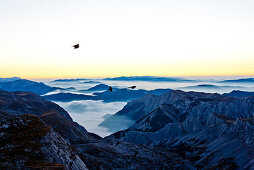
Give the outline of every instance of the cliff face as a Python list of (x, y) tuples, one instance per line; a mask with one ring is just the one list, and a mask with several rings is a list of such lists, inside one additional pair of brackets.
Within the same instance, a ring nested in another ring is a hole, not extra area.
[(36, 116), (30, 115), (21, 115), (0, 120), (0, 160), (1, 164), (0, 167), (5, 168), (10, 168), (8, 167), (17, 168), (23, 167), (30, 168), (50, 168), (65, 169), (63, 168), (72, 169), (87, 169), (85, 164), (81, 160), (78, 155), (74, 152), (73, 148), (69, 145), (67, 143), (60, 135), (56, 133)]
[(124, 109), (118, 113), (132, 118), (141, 117), (133, 126), (126, 130), (118, 132), (108, 137), (109, 138), (119, 139), (123, 141), (138, 144), (143, 144), (153, 146), (161, 146), (181, 155), (185, 159), (190, 160), (194, 166), (202, 168), (227, 163), (232, 164), (232, 166), (247, 167), (253, 166), (252, 161), (253, 158), (254, 138), (253, 132), (254, 128), (253, 124), (254, 116), (254, 97), (238, 98), (223, 96), (216, 94), (177, 91), (173, 91), (161, 96), (156, 96), (148, 95), (138, 100), (128, 103)]

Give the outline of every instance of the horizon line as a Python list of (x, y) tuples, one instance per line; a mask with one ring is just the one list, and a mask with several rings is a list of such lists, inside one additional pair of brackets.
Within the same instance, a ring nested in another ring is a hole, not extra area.
[(154, 77), (221, 77), (226, 76), (233, 77), (250, 76), (254, 76), (254, 74), (246, 75), (232, 75), (228, 74), (230, 75), (187, 75), (171, 76), (166, 76), (150, 75), (129, 75), (113, 76), (102, 76), (96, 77), (88, 76), (80, 77), (82, 76), (74, 77), (28, 77), (16, 76), (4, 77), (0, 77), (1, 78), (10, 78), (17, 77), (23, 79), (78, 79), (87, 78), (87, 79), (91, 78), (96, 79), (104, 78), (108, 78), (125, 77), (143, 77), (147, 76)]

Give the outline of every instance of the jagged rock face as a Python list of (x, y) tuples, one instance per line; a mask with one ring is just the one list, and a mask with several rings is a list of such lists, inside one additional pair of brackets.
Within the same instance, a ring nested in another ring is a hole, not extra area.
[(230, 159), (231, 161), (227, 162), (227, 165), (231, 165), (232, 167), (245, 168), (250, 169), (248, 168), (253, 167), (253, 160), (254, 156), (253, 152), (254, 146), (254, 137), (253, 133), (254, 127), (249, 125), (248, 122), (237, 121), (230, 123), (225, 123), (224, 120), (218, 120), (219, 124), (212, 125), (201, 130), (193, 133), (180, 136), (177, 136), (173, 139), (165, 141), (159, 144), (161, 147), (166, 148), (173, 152), (177, 153), (187, 160), (190, 160), (195, 167), (199, 168), (203, 168), (212, 167), (217, 164), (223, 165), (223, 162), (226, 163), (225, 160)]
[[(122, 117), (125, 118), (122, 120), (126, 120), (128, 118), (135, 121), (138, 121), (154, 110), (158, 108), (163, 104), (170, 104), (182, 114), (186, 112), (191, 102), (191, 107), (193, 107), (199, 103), (204, 102), (209, 100), (214, 101), (212, 100), (219, 102), (225, 100), (233, 100), (234, 98), (218, 95), (220, 94), (210, 94), (194, 92), (188, 92), (188, 93), (180, 91), (171, 91), (171, 92), (163, 94), (164, 95), (157, 95), (147, 94), (139, 99), (128, 102), (126, 106), (121, 110), (112, 116), (104, 120), (101, 124), (103, 126), (108, 127), (108, 124), (118, 124), (121, 119), (118, 119)], [(119, 127), (120, 131), (121, 127)]]
[(70, 169), (87, 169), (85, 164), (81, 160), (78, 156), (62, 137), (56, 133), (36, 116), (30, 115), (23, 115), (0, 120), (0, 160), (2, 168), (41, 168)]
[(56, 112), (60, 114), (68, 119), (72, 120), (68, 113), (66, 111), (56, 104), (52, 102), (48, 101), (37, 95), (31, 92), (9, 92), (0, 90), (0, 111), (4, 111), (14, 115), (17, 114), (27, 114), (40, 115), (51, 112)]
[[(128, 102), (126, 106), (121, 110), (112, 116), (109, 117), (104, 120), (100, 125), (100, 126), (108, 128), (112, 130), (113, 131), (118, 131), (124, 129), (126, 129), (126, 126), (131, 126), (136, 120), (137, 121), (139, 120), (151, 111), (155, 109), (160, 105), (160, 101), (159, 100), (160, 96), (150, 94), (146, 94), (146, 95), (137, 100), (133, 100), (130, 102)], [(123, 125), (122, 127), (120, 126), (114, 126), (117, 125)], [(168, 94), (167, 92), (165, 95)], [(134, 120), (134, 121), (133, 123), (133, 121), (130, 120)]]
[(50, 161), (53, 162), (57, 162), (63, 164), (65, 168), (72, 170), (72, 169), (79, 170), (87, 169), (86, 165), (84, 163), (80, 158), (75, 151), (74, 147), (73, 147), (66, 142), (60, 135), (51, 130), (44, 138), (42, 138), (40, 142), (42, 146), (41, 149), (42, 152), (45, 157), (45, 159)]
[[(224, 163), (234, 167), (250, 167), (254, 164), (252, 160), (254, 157), (253, 151), (254, 145), (253, 125), (254, 115), (254, 97), (242, 98), (238, 98), (223, 96), (216, 94), (211, 94), (192, 92), (173, 91), (163, 96), (149, 96), (133, 102), (129, 104), (129, 106), (136, 105), (138, 108), (131, 109), (137, 112), (130, 113), (132, 118), (135, 114), (139, 114), (142, 107), (144, 117), (139, 120), (132, 126), (126, 130), (118, 132), (108, 137), (122, 140), (123, 141), (138, 144), (155, 145), (165, 147), (174, 152), (182, 154), (184, 149), (183, 159), (188, 158), (196, 168), (213, 167), (215, 164), (219, 166)], [(126, 116), (132, 111), (128, 111), (128, 103), (125, 109), (121, 112)], [(174, 150), (177, 146), (181, 149)], [(189, 152), (187, 148), (191, 148)], [(127, 109), (127, 112), (122, 112)]]
[(213, 113), (217, 113), (226, 116), (234, 118), (240, 117), (245, 118), (254, 117), (254, 97), (244, 98), (239, 98), (223, 96), (215, 94), (192, 92), (172, 91), (172, 92), (159, 96), (151, 95), (147, 95), (141, 99), (130, 102), (120, 111), (114, 115), (119, 115), (127, 117), (132, 119), (136, 121), (136, 124), (129, 129), (137, 130), (143, 126), (143, 131), (155, 131), (148, 129), (157, 128), (154, 130), (159, 130), (169, 123), (179, 123), (183, 126), (182, 130), (185, 132), (192, 132), (198, 129), (202, 129), (205, 125), (209, 125), (209, 122), (214, 120)]

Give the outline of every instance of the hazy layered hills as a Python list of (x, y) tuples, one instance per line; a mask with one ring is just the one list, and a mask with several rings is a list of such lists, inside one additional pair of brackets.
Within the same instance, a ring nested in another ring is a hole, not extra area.
[(122, 76), (120, 77), (107, 78), (99, 79), (88, 79), (84, 78), (70, 79), (57, 79), (51, 82), (65, 82), (80, 81), (84, 81), (90, 80), (88, 81), (101, 80), (120, 81), (149, 81), (166, 82), (192, 82), (196, 80), (191, 80), (183, 78), (177, 77), (168, 77), (150, 76), (133, 76), (125, 77), (127, 76)]
[(194, 86), (189, 86), (183, 87), (180, 89), (193, 90), (212, 89), (229, 89), (233, 90), (237, 89), (241, 89), (244, 87), (240, 86), (223, 86), (221, 85), (217, 86), (219, 85), (209, 84), (201, 84)]
[(222, 83), (254, 83), (254, 78), (242, 78), (244, 79), (239, 79), (227, 80), (219, 81)]
[(166, 77), (150, 76), (132, 76), (128, 77), (122, 76), (122, 77), (106, 78), (103, 80), (118, 81), (144, 81), (161, 82), (192, 82), (196, 80), (192, 80), (176, 77)]
[[(95, 100), (105, 100), (111, 101), (105, 98), (112, 98), (112, 102), (114, 100), (127, 101), (135, 98), (131, 97), (128, 99), (121, 97), (121, 91), (117, 91), (122, 89), (122, 93), (129, 93), (126, 91), (133, 91), (133, 90), (116, 87), (113, 87), (115, 93), (114, 96), (117, 95), (116, 99), (113, 99), (113, 95), (111, 96), (105, 92), (103, 93), (100, 91), (106, 91), (109, 86), (101, 83), (94, 86), (86, 90), (78, 90), (73, 87), (66, 88), (52, 87), (45, 84), (41, 82), (40, 83), (24, 79), (16, 77), (11, 78), (0, 78), (0, 89), (8, 91), (30, 91), (40, 95), (48, 94), (46, 93), (57, 91), (55, 92), (63, 92), (68, 93), (64, 97), (68, 95), (67, 99), (62, 99), (67, 101), (76, 100), (80, 100), (82, 97), (84, 100), (89, 99), (90, 101), (91, 95), (81, 97), (82, 93), (98, 92), (94, 94), (98, 97), (91, 97)], [(116, 80), (125, 81), (159, 81), (157, 82), (164, 81), (186, 82), (195, 80), (189, 80), (181, 78), (165, 77), (141, 76), (134, 76), (130, 77), (105, 78), (112, 81)], [(213, 91), (219, 90), (220, 91), (231, 89), (232, 90), (245, 90), (246, 88), (239, 86), (224, 85), (204, 84), (197, 84), (199, 85), (182, 87), (181, 89), (190, 90), (205, 90), (210, 89)], [(139, 93), (136, 97), (140, 97), (141, 93), (161, 94), (167, 91), (167, 89), (159, 89), (151, 91), (147, 90), (138, 89), (135, 93)], [(81, 82), (84, 80), (88, 80), (82, 83), (90, 83), (100, 83), (97, 81), (93, 81), (88, 79), (58, 79), (53, 82)], [(64, 94), (60, 93), (59, 94), (55, 93), (57, 94), (47, 96), (48, 99), (57, 100), (61, 101), (61, 96)], [(225, 82), (252, 82), (253, 78), (246, 78), (248, 79), (229, 80), (225, 80)], [(81, 95), (69, 94), (67, 91), (70, 90), (81, 93)], [(219, 82), (224, 82), (223, 80)]]
[[(80, 81), (78, 82), (84, 81), (84, 83), (90, 83), (88, 82), (94, 83), (94, 82), (98, 83), (97, 80), (101, 80), (116, 81), (139, 81), (158, 82), (201, 82), (204, 80), (197, 80), (187, 79), (179, 77), (168, 77), (150, 76), (130, 76), (128, 77), (124, 76), (120, 76), (122, 77), (118, 77), (99, 79), (88, 79), (84, 78), (70, 79), (57, 79), (51, 82), (75, 82)], [(212, 80), (212, 82), (223, 83), (252, 83), (254, 82), (254, 78), (242, 78), (240, 79), (231, 79), (218, 81)], [(12, 78), (15, 79), (15, 78), (16, 77)], [(1, 78), (0, 81), (1, 83)]]
[(78, 78), (76, 79), (58, 79), (51, 81), (54, 82), (69, 82), (82, 81), (91, 80), (89, 79), (82, 78)]
[(11, 81), (20, 80), (22, 78), (16, 77), (13, 77), (9, 78), (0, 78), (0, 82), (6, 82)]
[(46, 93), (54, 91), (62, 88), (51, 87), (40, 82), (40, 83), (24, 79), (19, 79), (15, 78), (8, 81), (5, 81), (1, 82), (0, 80), (0, 89), (8, 91), (30, 91), (40, 95), (46, 94)]
[[(94, 92), (93, 95), (77, 94), (71, 93), (60, 93), (49, 95), (42, 96), (46, 99), (54, 101), (64, 101), (83, 100), (102, 100), (106, 102), (123, 101), (130, 101), (130, 100), (138, 98), (148, 93), (153, 94), (163, 94), (170, 91), (172, 89), (164, 89), (148, 90), (144, 90), (140, 89), (136, 90), (132, 90), (125, 88), (119, 89), (121, 88), (113, 88), (113, 92), (111, 92), (107, 90), (109, 86), (104, 84), (99, 84), (86, 90), (82, 90), (82, 92)], [(101, 92), (96, 92), (94, 91), (103, 91)]]

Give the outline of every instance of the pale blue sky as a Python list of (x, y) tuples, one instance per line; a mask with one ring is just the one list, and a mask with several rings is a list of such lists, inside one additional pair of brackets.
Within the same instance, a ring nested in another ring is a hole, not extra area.
[[(33, 78), (52, 77), (82, 77), (130, 75), (159, 75), (163, 76), (178, 75), (205, 75), (254, 74), (252, 67), (254, 63), (254, 0), (248, 0), (0, 0), (0, 77), (17, 76)], [(70, 46), (78, 42), (82, 47), (78, 50), (74, 51)]]

